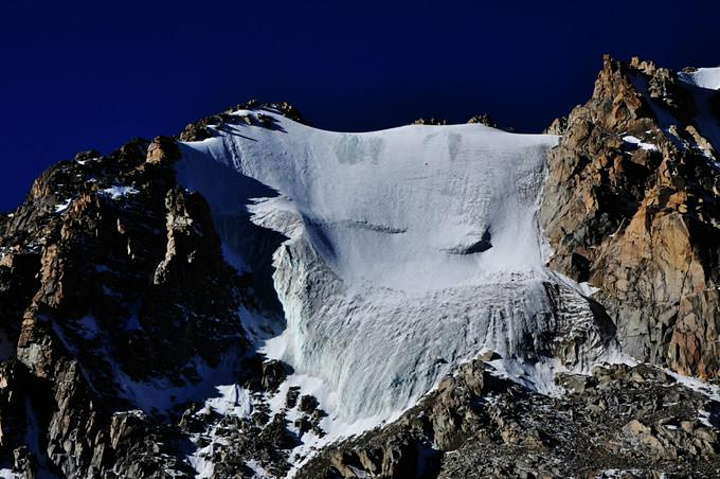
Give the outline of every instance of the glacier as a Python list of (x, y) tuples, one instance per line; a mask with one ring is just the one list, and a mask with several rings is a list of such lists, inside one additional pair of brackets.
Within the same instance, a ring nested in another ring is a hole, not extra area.
[(180, 184), (201, 193), (208, 200), (228, 259), (240, 272), (253, 274), (257, 300), (241, 314), (258, 349), (293, 366), (297, 384), (323, 384), (312, 389), (329, 414), (346, 425), (369, 418), (387, 419), (410, 406), (460, 364), (490, 349), (501, 356), (503, 369), (537, 390), (550, 393), (554, 386), (548, 368), (586, 369), (613, 349), (587, 299), (588, 289), (545, 268), (550, 251), (537, 222), (538, 204), (545, 175), (545, 155), (558, 142), (557, 136), (516, 134), (476, 124), (442, 126), (412, 125), (374, 132), (346, 133), (321, 130), (290, 120), (272, 109), (233, 111), (236, 120), (212, 126), (214, 137), (202, 141), (181, 143), (182, 159), (175, 165)]

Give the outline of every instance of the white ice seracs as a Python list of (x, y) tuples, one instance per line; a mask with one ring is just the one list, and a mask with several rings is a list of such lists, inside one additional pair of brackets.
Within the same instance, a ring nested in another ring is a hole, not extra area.
[[(325, 386), (317, 389), (323, 407), (345, 423), (368, 417), (387, 418), (413, 403), (456, 365), (477, 355), (482, 349), (492, 349), (506, 358), (525, 357), (539, 346), (541, 332), (556, 330), (558, 321), (543, 282), (558, 283), (558, 277), (544, 268), (543, 243), (536, 217), (538, 199), (544, 176), (546, 151), (557, 143), (556, 136), (512, 134), (480, 125), (432, 126), (416, 125), (369, 133), (335, 133), (311, 128), (266, 111), (273, 119), (272, 127), (224, 124), (216, 138), (182, 145), (183, 159), (176, 167), (182, 185), (201, 192), (210, 204), (227, 253), (241, 270), (273, 261), (272, 283), (286, 323), (280, 335), (266, 338), (265, 351), (290, 363), (299, 376), (319, 378)], [(258, 230), (280, 233), (269, 244), (257, 245)], [(527, 360), (522, 370), (531, 374), (534, 360)], [(538, 381), (546, 377), (545, 367), (538, 367)], [(576, 290), (579, 308), (589, 309)], [(257, 114), (240, 110), (237, 115)]]

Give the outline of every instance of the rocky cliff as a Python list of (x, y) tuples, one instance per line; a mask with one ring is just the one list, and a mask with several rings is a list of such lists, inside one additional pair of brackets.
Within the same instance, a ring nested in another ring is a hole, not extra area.
[(237, 317), (244, 281), (223, 259), (220, 243), (204, 199), (176, 185), (172, 165), (179, 155), (173, 139), (159, 138), (152, 142), (136, 139), (107, 157), (92, 151), (78, 154), (74, 160), (58, 164), (39, 177), (21, 208), (2, 218), (0, 240), (2, 371), (0, 375), (0, 450), (5, 461), (14, 461), (16, 472), (33, 478), (54, 475), (73, 477), (142, 477), (192, 474), (193, 470), (183, 459), (190, 444), (173, 419), (191, 399), (204, 398), (220, 374), (242, 381), (257, 363)]
[(591, 100), (573, 110), (563, 124), (560, 145), (549, 154), (547, 179), (541, 212), (542, 225), (555, 253), (549, 265), (580, 281), (587, 281), (601, 290), (593, 297), (605, 306), (615, 322), (623, 350), (635, 358), (668, 367), (683, 374), (711, 378), (718, 376), (718, 255), (720, 244), (720, 213), (717, 207), (720, 189), (717, 151), (712, 143), (720, 117), (700, 115), (706, 109), (714, 113), (720, 93), (682, 82), (675, 72), (635, 59), (628, 65), (606, 57)]

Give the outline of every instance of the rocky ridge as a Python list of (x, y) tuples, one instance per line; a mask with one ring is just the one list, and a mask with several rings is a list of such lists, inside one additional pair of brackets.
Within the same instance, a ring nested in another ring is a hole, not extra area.
[[(173, 165), (180, 155), (173, 139), (160, 137), (150, 141), (134, 140), (107, 156), (89, 150), (51, 168), (37, 180), (22, 207), (0, 219), (0, 332), (2, 359), (0, 366), (0, 466), (26, 477), (162, 477), (195, 475), (185, 456), (195, 447), (182, 420), (185, 410), (211, 394), (215, 381), (240, 382), (256, 389), (269, 388), (269, 378), (284, 374), (282, 367), (267, 363), (250, 349), (237, 312), (251, 284), (226, 263), (206, 202), (199, 194), (188, 192), (175, 183)], [(267, 432), (271, 444), (276, 437)]]
[[(680, 373), (711, 379), (718, 376), (718, 251), (720, 227), (717, 205), (720, 183), (717, 152), (709, 140), (719, 120), (703, 122), (697, 115), (705, 92), (680, 80), (675, 72), (635, 59), (628, 65), (606, 57), (591, 100), (573, 110), (564, 124), (559, 146), (549, 154), (548, 173), (540, 219), (555, 253), (549, 264), (556, 270), (600, 288), (594, 299), (604, 305), (618, 328), (617, 336), (625, 352), (637, 359), (672, 368)], [(720, 98), (717, 92), (711, 92), (713, 100)]]

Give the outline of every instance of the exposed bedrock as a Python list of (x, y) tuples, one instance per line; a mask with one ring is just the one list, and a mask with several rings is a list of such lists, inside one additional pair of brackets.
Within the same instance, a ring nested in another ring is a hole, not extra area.
[(719, 374), (717, 331), (720, 312), (718, 301), (720, 234), (720, 171), (712, 139), (717, 137), (718, 119), (701, 115), (707, 96), (716, 97), (716, 93), (684, 82), (674, 72), (634, 59), (629, 65), (606, 57), (591, 100), (571, 111), (558, 146), (549, 153), (548, 170), (540, 216), (543, 229), (555, 253), (549, 265), (578, 281), (587, 281), (600, 290), (593, 297), (604, 306), (617, 327), (617, 337), (624, 351), (638, 359), (667, 366), (683, 374), (711, 378)]

